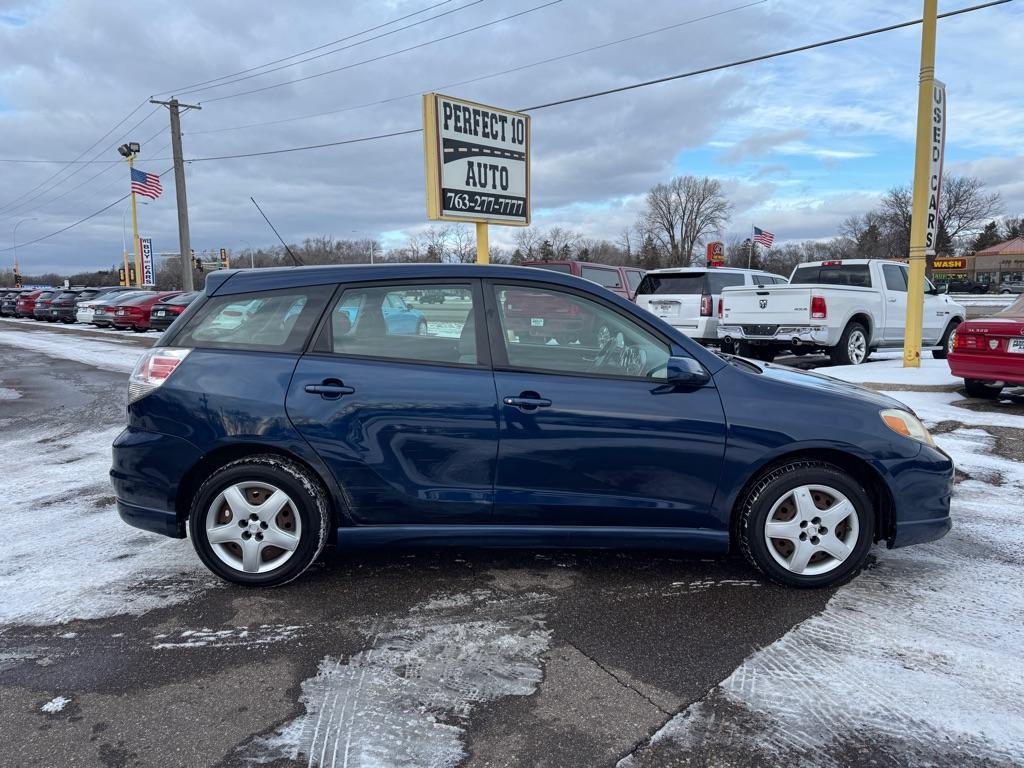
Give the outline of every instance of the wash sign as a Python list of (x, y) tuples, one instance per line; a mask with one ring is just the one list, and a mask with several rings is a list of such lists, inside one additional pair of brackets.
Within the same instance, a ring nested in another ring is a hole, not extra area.
[(465, 221), (524, 226), (530, 224), (529, 152), (530, 120), (528, 115), (432, 93), (424, 95), (424, 144), (426, 168), (428, 218), (436, 220)]
[(141, 258), (143, 278), (142, 285), (155, 285), (155, 274), (152, 244), (151, 238), (140, 238), (141, 250)]
[(929, 141), (929, 176), (927, 221), (925, 242), (927, 255), (934, 256), (936, 252), (936, 246), (939, 223), (939, 207), (946, 126), (946, 99), (944, 83), (934, 79), (932, 89), (931, 108), (932, 112)]

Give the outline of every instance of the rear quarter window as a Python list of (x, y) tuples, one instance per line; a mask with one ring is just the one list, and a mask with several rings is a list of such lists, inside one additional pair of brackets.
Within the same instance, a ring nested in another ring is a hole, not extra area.
[(581, 273), (581, 277), (608, 288), (621, 288), (622, 284), (618, 270), (606, 268), (587, 266), (582, 266)]
[(173, 346), (221, 349), (258, 350), (295, 353), (301, 352), (333, 292), (333, 286), (312, 286), (254, 293), (211, 297), (189, 320), (173, 340)]
[(859, 287), (871, 287), (869, 264), (837, 264), (835, 265), (827, 265), (799, 267), (795, 270), (791, 279), (790, 284), (818, 284)]

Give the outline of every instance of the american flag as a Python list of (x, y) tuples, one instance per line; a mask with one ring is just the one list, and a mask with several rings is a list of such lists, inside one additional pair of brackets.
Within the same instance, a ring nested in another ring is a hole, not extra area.
[(158, 198), (162, 193), (162, 188), (159, 176), (156, 174), (148, 173), (132, 168), (131, 171), (131, 191), (140, 195), (154, 199)]
[(753, 238), (754, 242), (761, 244), (768, 248), (771, 248), (774, 238), (774, 234), (754, 226), (753, 230), (754, 236)]

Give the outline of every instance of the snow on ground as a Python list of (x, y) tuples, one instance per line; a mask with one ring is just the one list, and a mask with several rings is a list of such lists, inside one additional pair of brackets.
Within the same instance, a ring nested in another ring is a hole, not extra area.
[(541, 609), (549, 597), (534, 593), (518, 596), (502, 595), (483, 588), (467, 594), (435, 596), (412, 609), (408, 617), (389, 620), (384, 624), (368, 621), (364, 630), (370, 647), (346, 659), (324, 657), (315, 676), (303, 681), (300, 700), (306, 712), (266, 738), (260, 737), (239, 750), (244, 760), (257, 763), (272, 762), (283, 758), (322, 768), (373, 766), (441, 767), (458, 765), (467, 755), (462, 740), (467, 719), (476, 706), (505, 696), (533, 694), (543, 678), (539, 656), (548, 648), (551, 632), (545, 628)]
[(35, 351), (48, 356), (77, 361), (106, 370), (130, 373), (139, 357), (145, 350), (137, 346), (78, 337), (68, 339), (68, 335), (57, 332), (24, 332), (0, 330), (0, 346), (6, 345), (26, 350)]
[(963, 385), (963, 380), (950, 374), (948, 361), (931, 358), (930, 351), (922, 354), (920, 368), (904, 368), (902, 351), (884, 351), (872, 354), (868, 361), (859, 365), (833, 366), (822, 368), (816, 372), (854, 383), (863, 383), (867, 382), (903, 386), (944, 386)]
[(41, 708), (41, 711), (48, 714), (55, 714), (61, 712), (71, 701), (71, 700), (62, 696), (57, 696), (44, 704)]
[(121, 426), (100, 430), (83, 430), (71, 436), (56, 438), (50, 428), (5, 434), (4, 449), (0, 454), (0, 476), (6, 481), (3, 501), (4, 543), (0, 566), (0, 622), (44, 625), (121, 614), (138, 614), (186, 599), (200, 590), (219, 583), (202, 567), (187, 540), (172, 539), (140, 531), (122, 523), (116, 513), (112, 489), (109, 482), (110, 446)]
[(887, 393), (907, 402), (929, 423), (953, 420), (970, 425), (935, 438), (967, 478), (957, 484), (952, 508), (954, 531), (938, 542), (895, 550), (875, 547), (877, 563), (838, 591), (823, 612), (799, 625), (778, 641), (754, 654), (704, 699), (669, 721), (642, 750), (621, 762), (622, 768), (664, 764), (671, 755), (714, 754), (721, 764), (781, 764), (801, 766), (838, 766), (870, 759), (883, 764), (920, 765), (1022, 764), (1024, 755), (1024, 666), (1021, 618), (1024, 613), (1024, 535), (1020, 501), (1024, 493), (1024, 463), (1000, 456), (986, 427), (1024, 429), (1024, 416), (982, 412), (952, 405), (959, 394), (897, 391)]
[(0, 401), (5, 400), (13, 400), (21, 398), (21, 393), (14, 389), (4, 387), (0, 387)]
[[(76, 324), (48, 323), (26, 318), (0, 318), (0, 324), (24, 325), (36, 328), (43, 328), (58, 333), (75, 335), (84, 330), (94, 333), (102, 333), (115, 338), (119, 336), (129, 338), (146, 338), (146, 334), (140, 334), (129, 329), (118, 329), (110, 326), (102, 328), (91, 324), (74, 323)], [(150, 338), (159, 337), (157, 332), (147, 332)]]

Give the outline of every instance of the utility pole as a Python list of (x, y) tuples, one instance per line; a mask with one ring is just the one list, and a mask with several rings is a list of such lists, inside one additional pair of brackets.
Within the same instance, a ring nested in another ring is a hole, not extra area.
[(169, 109), (176, 196), (179, 236), (179, 252), (181, 256), (181, 272), (182, 290), (188, 292), (194, 289), (188, 216), (186, 189), (181, 141), (180, 118), (180, 110), (201, 109), (198, 105), (179, 104), (178, 100), (174, 97), (168, 102), (151, 99), (150, 103), (162, 105)]
[[(934, 71), (936, 41), (937, 0), (924, 0), (921, 46), (915, 162), (912, 205), (907, 304), (903, 366), (919, 368), (921, 352), (928, 222), (929, 210), (930, 133), (932, 129), (932, 101), (935, 84)], [(938, 189), (934, 190), (937, 205)]]

